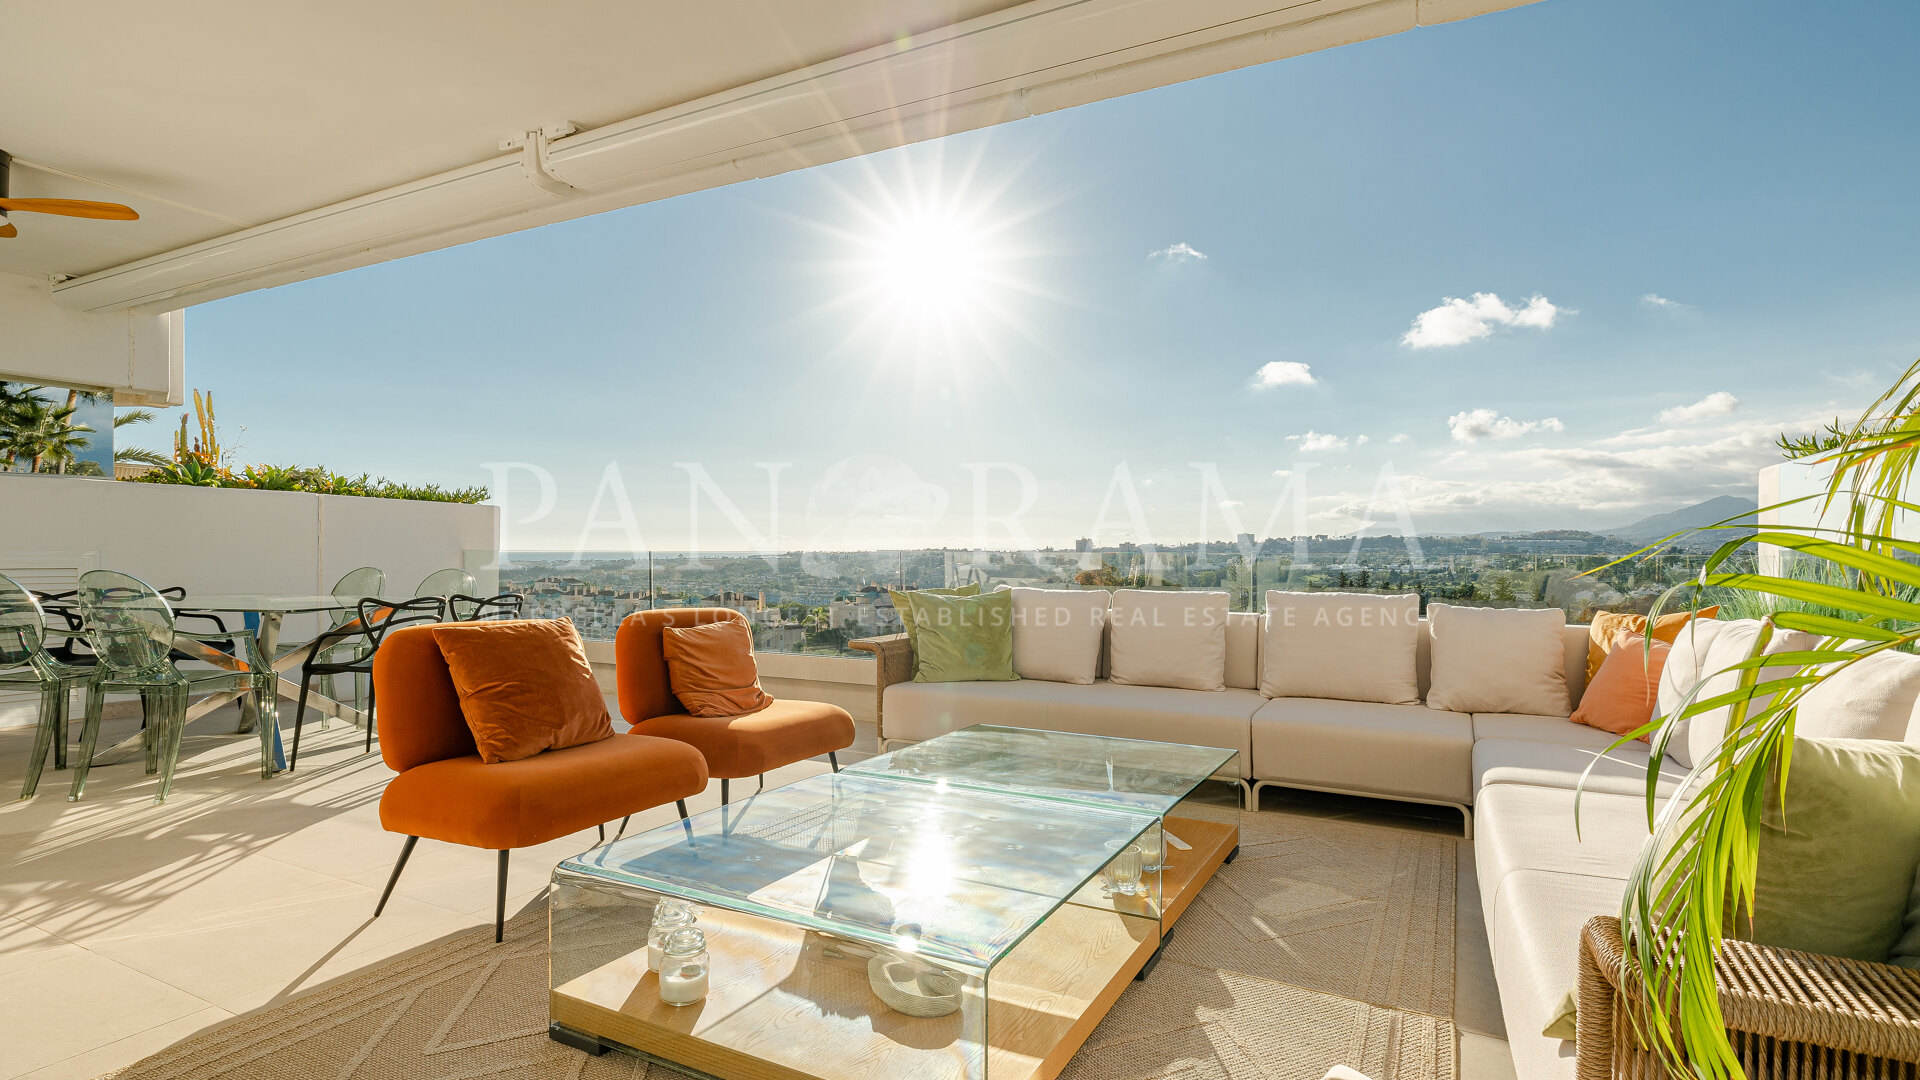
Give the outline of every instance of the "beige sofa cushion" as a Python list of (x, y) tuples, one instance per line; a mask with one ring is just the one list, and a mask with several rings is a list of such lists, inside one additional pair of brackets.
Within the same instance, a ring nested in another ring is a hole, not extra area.
[[(1666, 717), (1677, 711), (1689, 692), (1711, 672), (1706, 667), (1707, 653), (1713, 641), (1730, 622), (1696, 619), (1689, 622), (1675, 638), (1663, 669), (1656, 704), (1657, 715)], [(1692, 720), (1680, 721), (1668, 744), (1668, 754), (1682, 765), (1690, 768), (1693, 764), (1689, 744), (1689, 732)]]
[(1880, 652), (1861, 659), (1833, 673), (1802, 696), (1796, 708), (1796, 733), (1799, 737), (1910, 740), (1916, 705), (1920, 700), (1920, 656), (1897, 652)]
[(1471, 801), (1472, 718), (1419, 706), (1304, 698), (1273, 698), (1253, 714), (1251, 738), (1255, 778), (1279, 783), (1465, 805)]
[[(1585, 777), (1585, 791), (1644, 798), (1647, 771), (1651, 763), (1651, 751), (1641, 743), (1610, 750), (1541, 742), (1498, 739), (1479, 739), (1474, 743), (1473, 758), (1475, 801), (1478, 806), (1490, 784), (1510, 784), (1575, 790)], [(1655, 798), (1665, 800), (1679, 790), (1689, 774), (1669, 756), (1663, 763)]]
[(1491, 609), (1429, 604), (1428, 617), (1432, 642), (1432, 685), (1426, 700), (1429, 707), (1465, 713), (1491, 712), (1565, 716), (1572, 712), (1566, 671), (1568, 654), (1565, 613), (1559, 609)]
[(1108, 594), (1103, 590), (1051, 590), (1017, 587), (1010, 589), (1013, 604), (1012, 659), (1014, 671), (1022, 678), (1082, 684), (1091, 684), (1096, 676), (1107, 614)]
[[(1736, 691), (1742, 673), (1727, 668), (1748, 658), (1761, 626), (1758, 620), (1741, 620), (1726, 624), (1714, 635), (1701, 664), (1705, 676), (1694, 700), (1699, 701)], [(1686, 734), (1685, 763), (1692, 767), (1713, 756), (1725, 735), (1731, 715), (1731, 706), (1723, 706), (1690, 718)], [(1819, 639), (1812, 634), (1776, 628), (1764, 651), (1764, 656), (1816, 647)], [(1758, 683), (1771, 682), (1794, 674), (1796, 667), (1784, 666), (1760, 668)], [(1749, 704), (1749, 714), (1765, 704), (1770, 696), (1760, 695)]]
[(1249, 720), (1266, 699), (1251, 689), (1227, 689), (1214, 693), (1145, 686), (1125, 686), (1103, 680), (1087, 685), (1021, 679), (1017, 682), (895, 683), (885, 688), (882, 703), (885, 736), (889, 742), (925, 740), (963, 727), (986, 723), (1134, 739), (1178, 742), (1236, 750), (1240, 755), (1240, 775), (1250, 776)]
[(1476, 740), (1494, 739), (1530, 741), (1605, 751), (1618, 737), (1610, 733), (1573, 722), (1566, 717), (1500, 713), (1476, 713), (1473, 725)]
[(1319, 698), (1415, 705), (1420, 701), (1416, 661), (1420, 627), (1419, 598), (1415, 593), (1384, 595), (1329, 592), (1301, 593), (1271, 591), (1266, 594), (1266, 625), (1260, 692), (1269, 697)]
[(1221, 591), (1120, 589), (1113, 592), (1109, 613), (1110, 637), (1110, 679), (1116, 684), (1178, 688), (1205, 691), (1224, 691), (1227, 650), (1228, 593)]
[(1508, 875), (1500, 890), (1499, 918), (1488, 920), (1489, 938), (1502, 1012), (1517, 1080), (1576, 1080), (1575, 1044), (1540, 1034), (1567, 990), (1577, 984), (1579, 932), (1593, 915), (1618, 913), (1625, 882), (1611, 878), (1527, 870)]
[(1476, 807), (1475, 868), (1490, 926), (1495, 921), (1501, 900), (1498, 887), (1511, 873), (1528, 870), (1606, 878), (1624, 882), (1631, 872), (1634, 861), (1650, 835), (1646, 825), (1644, 800), (1631, 795), (1594, 793), (1581, 796), (1579, 830), (1575, 830), (1575, 792), (1570, 788), (1498, 783), (1483, 789)]

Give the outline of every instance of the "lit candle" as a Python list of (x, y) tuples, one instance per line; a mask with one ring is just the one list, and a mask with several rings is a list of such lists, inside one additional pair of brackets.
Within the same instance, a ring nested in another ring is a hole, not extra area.
[(663, 956), (659, 972), (659, 992), (662, 1002), (674, 1006), (687, 1006), (703, 1000), (708, 991), (710, 962), (703, 931), (697, 928), (689, 927), (673, 931), (663, 943)]
[(705, 964), (682, 965), (672, 974), (663, 975), (660, 980), (660, 997), (663, 1002), (677, 1006), (689, 1005), (701, 1001), (707, 995), (709, 982), (708, 970)]

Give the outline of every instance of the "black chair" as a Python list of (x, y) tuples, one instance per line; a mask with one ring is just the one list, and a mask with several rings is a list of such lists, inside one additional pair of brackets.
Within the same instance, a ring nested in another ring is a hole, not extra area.
[(90, 667), (95, 665), (96, 659), (86, 641), (84, 621), (80, 616), (76, 601), (77, 589), (56, 593), (34, 591), (33, 595), (38, 602), (47, 621), (46, 636), (43, 647), (48, 654), (62, 663), (73, 666)]
[(458, 594), (448, 597), (449, 610), (454, 620), (464, 622), (515, 619), (521, 619), (525, 597), (516, 593), (502, 593), (491, 597), (482, 598)]
[[(358, 618), (334, 629), (323, 632), (307, 646), (307, 656), (301, 668), (301, 688), (297, 706), (294, 735), (287, 768), (290, 773), (297, 764), (303, 720), (312, 681), (318, 675), (363, 674), (368, 676), (365, 752), (370, 752), (375, 728), (373, 719), (376, 707), (371, 677), (375, 653), (387, 632), (405, 625), (446, 621), (446, 598), (431, 596), (402, 601), (364, 598), (358, 606)], [(319, 659), (342, 647), (350, 649), (352, 659), (342, 661), (324, 661)]]

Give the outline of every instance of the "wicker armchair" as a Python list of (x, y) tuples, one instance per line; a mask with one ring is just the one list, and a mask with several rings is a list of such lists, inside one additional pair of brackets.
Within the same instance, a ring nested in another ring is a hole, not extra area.
[(877, 745), (882, 753), (886, 751), (884, 707), (884, 694), (886, 687), (894, 683), (911, 681), (913, 675), (914, 653), (908, 637), (904, 632), (888, 635), (849, 641), (848, 648), (873, 653), (876, 660), (875, 686), (876, 700), (875, 716)]
[[(1717, 961), (1720, 1003), (1735, 1048), (1749, 1079), (1820, 1080), (1842, 1077), (1913, 1080), (1920, 1074), (1920, 971), (1728, 940)], [(1601, 916), (1585, 924), (1580, 943), (1577, 1071), (1579, 1080), (1666, 1080), (1669, 1074), (1635, 1036), (1631, 1013), (1644, 1007), (1643, 999), (1621, 989), (1624, 948), (1617, 918)]]

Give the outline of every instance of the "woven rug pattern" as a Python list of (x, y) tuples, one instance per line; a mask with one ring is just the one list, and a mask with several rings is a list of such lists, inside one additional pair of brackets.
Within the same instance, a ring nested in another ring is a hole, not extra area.
[(1240, 856), (1217, 873), (1176, 926), (1164, 956), (1181, 962), (1240, 973), (1376, 1005), (1442, 1017), (1452, 1016), (1454, 977), (1456, 840), (1438, 835), (1295, 815), (1264, 813), (1243, 815)]
[[(1063, 1080), (1316, 1080), (1333, 1064), (1349, 1065), (1378, 1080), (1455, 1080), (1455, 1031), (1449, 1016), (1452, 989), (1453, 841), (1395, 830), (1270, 812), (1244, 815), (1241, 855), (1208, 885), (1183, 917), (1159, 966), (1147, 980), (1132, 984), (1063, 1073)], [(494, 945), (490, 927), (467, 932), (196, 1036), (110, 1075), (115, 1080), (462, 1080), (486, 1076), (546, 1080), (669, 1080), (679, 1074), (617, 1053), (595, 1058), (554, 1043), (545, 1035), (549, 960), (571, 969), (602, 959), (611, 941), (577, 938), (578, 956), (549, 957), (546, 909), (539, 905), (508, 922), (505, 944)]]

